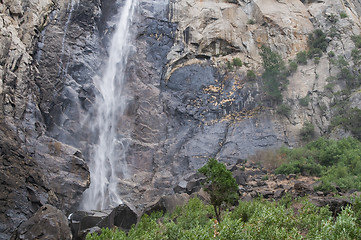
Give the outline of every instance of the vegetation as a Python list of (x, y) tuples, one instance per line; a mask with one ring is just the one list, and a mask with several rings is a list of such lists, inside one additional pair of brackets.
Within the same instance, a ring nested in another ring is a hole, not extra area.
[(267, 98), (273, 103), (278, 103), (282, 102), (282, 95), (281, 91), (286, 88), (288, 82), (287, 77), (288, 73), (284, 62), (280, 55), (274, 52), (269, 48), (265, 46), (262, 46), (260, 55), (261, 55), (263, 62), (263, 66), (265, 70), (262, 76), (264, 81)]
[(234, 67), (242, 67), (243, 65), (243, 64), (240, 58), (233, 58), (232, 61), (228, 61), (227, 59), (226, 65), (228, 70), (233, 71), (234, 69)]
[(307, 107), (309, 103), (310, 99), (309, 96), (306, 96), (306, 97), (299, 99), (299, 102), (301, 106)]
[(315, 133), (314, 130), (314, 125), (312, 123), (308, 122), (305, 122), (303, 126), (300, 131), (300, 135), (303, 141), (309, 141), (313, 138)]
[(320, 29), (316, 29), (313, 33), (309, 34), (308, 39), (308, 44), (310, 49), (308, 52), (308, 56), (309, 58), (320, 57), (323, 55), (323, 52), (326, 52), (328, 46), (328, 42), (326, 36), (326, 34)]
[(339, 14), (342, 20), (343, 19), (348, 17), (346, 13), (344, 12), (340, 12), (340, 14)]
[(237, 194), (238, 186), (230, 171), (227, 170), (225, 165), (219, 162), (215, 158), (210, 158), (207, 164), (202, 167), (198, 171), (206, 176), (205, 185), (205, 190), (210, 196), (210, 200), (212, 205), (213, 205), (217, 220), (220, 221), (221, 208), (222, 204), (230, 204), (237, 200)]
[(247, 74), (246, 76), (247, 80), (252, 81), (256, 80), (256, 74), (254, 70), (249, 70), (248, 69)]
[(345, 130), (350, 131), (357, 139), (361, 140), (361, 110), (357, 108), (351, 108), (349, 109), (345, 108), (347, 109), (342, 109), (343, 114), (340, 114), (331, 119), (331, 127), (333, 128), (338, 126), (342, 126)]
[(308, 55), (306, 51), (300, 51), (302, 52), (298, 52), (296, 56), (296, 59), (297, 63), (304, 65), (307, 64), (307, 55)]
[(283, 115), (287, 117), (289, 117), (291, 110), (290, 106), (286, 104), (281, 104), (277, 109), (277, 113), (281, 115)]
[(344, 190), (354, 189), (361, 190), (361, 143), (357, 140), (353, 138), (346, 138), (338, 141), (334, 140), (328, 140), (320, 137), (317, 141), (310, 142), (306, 146), (294, 149), (281, 148), (278, 154), (284, 157), (286, 162), (276, 169), (275, 174), (288, 174), (293, 173), (297, 174), (318, 176), (321, 177), (322, 183), (317, 190), (330, 191), (336, 191), (335, 184)]
[(251, 24), (252, 25), (256, 23), (256, 20), (252, 19), (249, 19), (247, 22), (247, 24)]
[(233, 66), (239, 67), (242, 67), (243, 64), (240, 58), (235, 58), (232, 60)]
[[(129, 240), (205, 240), (214, 239), (218, 240), (261, 239), (342, 239), (347, 240), (358, 239), (361, 234), (360, 219), (361, 208), (360, 198), (355, 198), (353, 207), (346, 207), (335, 219), (328, 207), (318, 208), (305, 198), (299, 199), (294, 202), (287, 196), (278, 203), (265, 201), (261, 199), (249, 202), (239, 202), (239, 205), (231, 212), (224, 212), (223, 217), (224, 220), (220, 223), (214, 222), (210, 206), (204, 204), (197, 198), (191, 199), (187, 205), (180, 207), (173, 213), (162, 216), (162, 214), (154, 214), (150, 216), (144, 215), (139, 223), (131, 229), (128, 235), (118, 230), (103, 229), (101, 235), (93, 234), (87, 236), (87, 240), (106, 240), (110, 239)], [(298, 206), (295, 211), (294, 206)]]

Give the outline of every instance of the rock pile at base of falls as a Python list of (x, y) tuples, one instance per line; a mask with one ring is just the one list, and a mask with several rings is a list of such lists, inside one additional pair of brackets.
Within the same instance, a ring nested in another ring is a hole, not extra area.
[(133, 224), (137, 224), (138, 216), (128, 205), (122, 204), (113, 209), (105, 210), (79, 211), (75, 212), (70, 215), (69, 218), (72, 234), (73, 232), (73, 240), (81, 240), (85, 239), (87, 234), (95, 232), (100, 232), (101, 228), (112, 228), (116, 227), (124, 231), (129, 231)]

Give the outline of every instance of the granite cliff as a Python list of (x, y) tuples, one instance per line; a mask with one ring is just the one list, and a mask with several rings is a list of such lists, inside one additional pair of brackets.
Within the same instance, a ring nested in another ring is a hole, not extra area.
[[(361, 34), (361, 4), (354, 0), (301, 1), (297, 0), (162, 0), (158, 1), (140, 0), (133, 26), (135, 37), (127, 68), (126, 87), (127, 109), (118, 126), (123, 135), (130, 139), (127, 154), (127, 162), (131, 177), (119, 181), (123, 199), (140, 210), (148, 203), (165, 194), (172, 194), (174, 187), (206, 162), (209, 157), (215, 157), (228, 164), (233, 164), (264, 149), (275, 148), (285, 145), (291, 147), (302, 144), (301, 130), (305, 123), (312, 123), (316, 136), (329, 136), (337, 138), (354, 134), (351, 130), (333, 119), (343, 109), (360, 109), (360, 93), (358, 84), (350, 85), (349, 80), (357, 78), (359, 67), (355, 54), (358, 50), (357, 36)], [(0, 239), (7, 239), (21, 223), (27, 220), (42, 206), (50, 204), (68, 214), (78, 207), (82, 193), (89, 185), (88, 163), (92, 157), (89, 151), (96, 143), (96, 136), (89, 125), (95, 97), (99, 93), (94, 83), (102, 72), (110, 37), (114, 29), (114, 18), (122, 1), (90, 0), (33, 1), (21, 0), (1, 0), (0, 5), (0, 135), (1, 162), (0, 209)], [(265, 45), (285, 59), (297, 62), (297, 53), (310, 50), (309, 35), (319, 28), (326, 34), (327, 48), (324, 54), (298, 65), (297, 69), (288, 76), (288, 86), (282, 91), (283, 99), (280, 103), (289, 107), (288, 114), (280, 114), (277, 106), (266, 97), (260, 46)], [(243, 64), (234, 64), (234, 59), (240, 59)], [(342, 74), (346, 67), (352, 75)], [(249, 72), (255, 73), (250, 79)]]

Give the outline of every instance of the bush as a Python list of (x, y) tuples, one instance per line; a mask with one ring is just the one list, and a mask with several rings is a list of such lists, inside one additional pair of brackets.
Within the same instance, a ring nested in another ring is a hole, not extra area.
[(336, 191), (336, 185), (345, 190), (352, 189), (356, 189), (361, 190), (361, 144), (358, 140), (351, 138), (344, 139), (337, 141), (320, 138), (316, 141), (310, 142), (304, 147), (292, 149), (283, 148), (280, 150), (286, 158), (286, 162), (276, 169), (275, 174), (288, 174), (292, 173), (306, 175), (312, 175), (321, 177), (322, 184), (315, 189), (316, 190), (327, 192), (332, 191)]
[(357, 48), (361, 48), (361, 35), (355, 35), (351, 36), (351, 38)]
[(346, 13), (344, 12), (340, 12), (340, 14), (339, 14), (342, 20), (343, 19), (348, 17)]
[[(347, 207), (341, 210), (340, 214), (334, 218), (328, 207), (317, 207), (307, 199), (292, 200), (288, 195), (278, 203), (265, 201), (261, 199), (247, 202), (240, 201), (238, 206), (231, 212), (225, 212), (224, 219), (221, 223), (216, 223), (207, 217), (208, 212), (204, 210), (210, 207), (202, 203), (198, 199), (192, 200), (186, 205), (179, 208), (177, 214), (167, 214), (162, 218), (158, 213), (154, 216), (144, 216), (136, 227), (134, 225), (127, 236), (123, 231), (115, 230), (103, 229), (101, 235), (94, 234), (86, 236), (88, 240), (112, 239), (145, 240), (207, 240), (211, 239), (224, 240), (255, 239), (359, 239), (361, 232), (359, 221), (360, 207), (359, 200), (355, 199), (353, 207)], [(298, 206), (297, 213), (293, 211), (292, 206)], [(192, 222), (184, 227), (183, 222), (188, 221)], [(200, 222), (196, 219), (207, 219)]]
[(281, 115), (283, 115), (287, 117), (289, 117), (290, 113), (291, 113), (291, 109), (289, 105), (285, 104), (281, 104), (277, 109), (277, 113)]
[(240, 67), (242, 67), (243, 63), (242, 65), (242, 62), (240, 58), (235, 58), (231, 61), (233, 62), (233, 66)]
[(335, 57), (335, 53), (333, 51), (329, 51), (331, 52), (328, 52), (328, 56), (331, 58)]
[(247, 24), (251, 24), (252, 25), (256, 23), (256, 20), (252, 19), (249, 19), (247, 22)]
[(246, 76), (247, 80), (252, 81), (256, 80), (256, 75), (254, 71), (253, 70), (249, 70), (248, 69), (247, 74)]
[(308, 55), (306, 51), (300, 51), (302, 52), (298, 52), (296, 56), (296, 59), (297, 63), (304, 65), (307, 64), (307, 55)]
[(346, 130), (350, 131), (357, 139), (361, 140), (361, 120), (360, 122), (361, 116), (361, 110), (357, 108), (353, 108), (349, 109), (342, 109), (344, 110), (343, 114), (341, 114), (331, 119), (331, 127), (341, 126)]
[(299, 99), (299, 102), (301, 106), (307, 107), (309, 103), (310, 99), (309, 96), (306, 96), (306, 97)]
[(297, 71), (298, 66), (296, 62), (293, 61), (289, 61), (289, 65), (288, 70), (290, 74), (291, 74)]
[(338, 20), (338, 18), (336, 14), (333, 13), (327, 16), (328, 20), (332, 23), (336, 23)]
[(308, 53), (309, 58), (317, 57), (321, 57), (323, 52), (326, 52), (328, 46), (328, 42), (326, 36), (326, 34), (320, 29), (316, 29), (313, 33), (309, 34), (308, 43), (310, 49)]
[(287, 75), (287, 71), (283, 60), (280, 55), (274, 52), (268, 47), (262, 46), (260, 55), (261, 55), (263, 62), (263, 66), (265, 70), (262, 77), (265, 82), (265, 88), (268, 99), (273, 103), (278, 103), (282, 101), (282, 96), (281, 91), (286, 87), (288, 82), (286, 77)]
[(312, 139), (313, 138), (315, 134), (314, 129), (314, 125), (312, 123), (308, 122), (306, 122), (303, 126), (300, 131), (300, 135), (303, 141), (308, 141)]

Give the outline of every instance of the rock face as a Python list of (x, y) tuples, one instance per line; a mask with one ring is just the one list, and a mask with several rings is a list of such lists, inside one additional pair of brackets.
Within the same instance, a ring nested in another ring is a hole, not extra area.
[[(299, 51), (307, 50), (308, 34), (319, 28), (328, 33), (328, 51), (342, 57), (352, 65), (352, 50), (356, 47), (350, 36), (361, 34), (360, 23), (361, 5), (355, 0), (325, 0), (321, 1), (273, 0), (228, 1), (224, 0), (162, 0), (156, 1), (140, 0), (134, 24), (135, 39), (128, 64), (125, 89), (128, 108), (118, 128), (131, 141), (126, 154), (130, 178), (118, 180), (123, 200), (141, 209), (165, 194), (185, 191), (191, 193), (197, 186), (179, 184), (205, 163), (209, 157), (215, 157), (228, 164), (234, 164), (261, 150), (285, 145), (291, 147), (300, 144), (300, 130), (305, 122), (313, 123), (317, 136), (329, 135), (337, 137), (351, 135), (347, 130), (339, 129), (333, 133), (328, 130), (335, 111), (332, 105), (340, 99), (336, 92), (346, 89), (347, 81), (342, 78), (330, 85), (328, 81), (339, 74), (340, 70), (329, 55), (323, 54), (317, 61), (309, 60), (307, 64), (299, 66), (289, 78), (288, 88), (283, 91), (283, 104), (290, 105), (290, 114), (286, 117), (279, 114), (265, 96), (260, 47), (266, 45), (286, 59), (294, 59)], [(5, 0), (0, 2), (0, 172), (0, 239), (7, 239), (20, 224), (28, 219), (44, 204), (50, 204), (67, 213), (75, 209), (83, 191), (89, 184), (89, 175), (86, 163), (93, 157), (88, 153), (97, 141), (89, 121), (92, 117), (95, 97), (98, 93), (95, 83), (101, 75), (107, 53), (108, 40), (114, 29), (114, 17), (123, 1), (87, 0), (63, 0), (55, 2), (50, 0)], [(354, 88), (347, 98), (347, 106), (359, 108), (361, 94)], [(237, 57), (243, 62), (243, 66), (229, 66)], [(309, 98), (307, 106), (301, 105), (299, 99)], [(245, 182), (244, 176), (239, 173), (238, 182)], [(255, 73), (251, 80), (247, 74), (250, 70)], [(342, 19), (339, 13), (344, 13), (348, 16)], [(271, 193), (281, 196), (283, 192)]]

